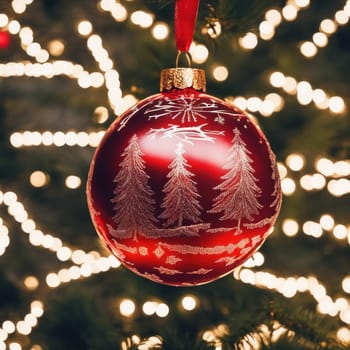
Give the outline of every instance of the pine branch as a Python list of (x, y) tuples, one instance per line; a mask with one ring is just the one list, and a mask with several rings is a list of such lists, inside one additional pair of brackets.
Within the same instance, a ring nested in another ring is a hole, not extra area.
[[(282, 6), (287, 1), (279, 0), (251, 0), (247, 1), (235, 0), (202, 0), (200, 3), (198, 21), (202, 27), (212, 28), (215, 32), (215, 24), (219, 22), (221, 26), (222, 31), (227, 34), (232, 34), (237, 36), (245, 33), (253, 28), (257, 29), (257, 25), (263, 18), (264, 12), (269, 8)], [(150, 2), (157, 2), (158, 8), (161, 9), (174, 6), (175, 0), (150, 0)]]
[[(271, 301), (260, 302), (260, 308), (252, 319), (250, 314), (243, 318), (232, 320), (228, 327), (231, 332), (220, 337), (223, 344), (223, 349), (231, 349), (240, 350), (247, 344), (253, 346), (258, 342), (266, 349), (285, 348), (277, 346), (278, 342), (286, 342), (296, 346), (300, 346), (301, 349), (329, 349), (336, 350), (347, 349), (332, 336), (335, 331), (335, 321), (327, 317), (323, 317), (303, 308), (291, 304), (284, 300), (274, 299)], [(278, 340), (273, 340), (273, 332), (282, 331)]]
[(209, 0), (203, 4), (207, 11), (207, 15), (205, 16), (205, 20), (209, 25), (213, 26), (216, 22), (220, 23), (223, 31), (233, 34), (242, 34), (254, 27), (257, 22), (262, 20), (264, 12), (269, 8), (280, 3), (280, 1), (275, 1), (272, 4), (271, 1), (261, 0), (242, 1), (218, 0)]

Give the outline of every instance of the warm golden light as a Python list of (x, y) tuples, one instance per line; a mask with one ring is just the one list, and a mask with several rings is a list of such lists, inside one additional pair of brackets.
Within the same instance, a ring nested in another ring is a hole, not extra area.
[(265, 19), (269, 22), (273, 24), (274, 26), (278, 26), (281, 22), (282, 20), (282, 16), (280, 12), (278, 10), (274, 9), (269, 9), (265, 14)]
[(132, 316), (135, 311), (136, 307), (135, 303), (130, 299), (124, 299), (120, 302), (119, 306), (119, 310), (121, 315), (127, 317), (128, 317)]
[(168, 316), (170, 310), (169, 309), (168, 305), (164, 303), (159, 303), (156, 308), (156, 315), (161, 318), (164, 318)]
[(277, 87), (282, 87), (285, 83), (285, 77), (283, 73), (279, 72), (275, 72), (270, 75), (270, 82), (272, 86)]
[(71, 175), (66, 178), (65, 183), (66, 187), (70, 189), (76, 189), (81, 186), (81, 181), (80, 177), (73, 175)]
[(297, 18), (298, 12), (298, 8), (291, 4), (288, 5), (286, 5), (282, 10), (282, 14), (286, 21), (293, 21)]
[(91, 22), (84, 20), (79, 23), (77, 27), (78, 33), (83, 36), (87, 36), (90, 35), (93, 29)]
[(48, 184), (49, 178), (47, 174), (41, 171), (37, 170), (38, 171), (34, 171), (30, 176), (30, 182), (33, 187), (37, 187), (38, 188), (43, 187)]
[(336, 114), (339, 114), (344, 112), (345, 110), (345, 105), (344, 101), (341, 97), (337, 96), (334, 96), (329, 99), (329, 107), (330, 111)]
[(330, 19), (324, 19), (320, 24), (320, 30), (325, 33), (328, 34), (332, 34), (337, 30), (337, 26), (335, 22)]
[(256, 34), (249, 32), (239, 39), (239, 44), (243, 49), (250, 50), (254, 49), (257, 46), (258, 42)]
[(153, 22), (153, 15), (152, 15), (149, 13), (139, 10), (140, 11), (136, 11), (131, 14), (130, 18), (132, 22), (133, 23), (143, 28), (148, 28), (152, 26)]
[(289, 155), (288, 155), (286, 159), (286, 164), (291, 170), (295, 171), (299, 171), (304, 168), (305, 162), (305, 158), (302, 154), (298, 153), (293, 153)]
[(272, 39), (275, 33), (274, 25), (270, 22), (268, 21), (264, 21), (260, 23), (259, 27), (259, 31), (260, 37), (264, 40), (268, 40)]
[(24, 284), (27, 289), (32, 291), (38, 288), (39, 284), (39, 280), (34, 276), (27, 276), (24, 281)]
[(190, 52), (192, 56), (193, 61), (198, 64), (204, 63), (208, 58), (209, 54), (209, 51), (205, 45), (199, 44), (195, 44), (193, 42), (190, 48)]
[(221, 65), (214, 68), (212, 73), (215, 80), (216, 80), (220, 82), (225, 81), (228, 77), (229, 73), (227, 67)]
[(333, 218), (332, 216), (328, 214), (323, 214), (320, 219), (320, 223), (323, 229), (329, 231), (333, 229), (335, 223)]
[(318, 32), (313, 35), (313, 41), (317, 46), (322, 48), (327, 46), (328, 42), (328, 36), (321, 32)]
[(285, 235), (289, 237), (293, 237), (297, 234), (299, 230), (299, 226), (296, 220), (292, 219), (285, 219), (282, 224), (282, 229)]
[(197, 298), (191, 295), (186, 295), (188, 296), (183, 297), (181, 302), (182, 306), (186, 311), (190, 311), (194, 310), (197, 306)]
[(296, 185), (293, 179), (289, 178), (283, 178), (281, 182), (281, 186), (283, 194), (288, 196), (292, 195), (295, 191), (296, 189)]
[(4, 27), (8, 24), (9, 20), (7, 15), (3, 13), (0, 13), (0, 27)]
[(314, 57), (316, 55), (318, 51), (316, 46), (313, 42), (307, 41), (303, 43), (302, 44), (300, 47), (300, 51), (305, 57), (310, 58)]
[(153, 37), (157, 40), (165, 40), (169, 35), (169, 27), (166, 23), (162, 22), (157, 22), (153, 27), (151, 32), (152, 32)]

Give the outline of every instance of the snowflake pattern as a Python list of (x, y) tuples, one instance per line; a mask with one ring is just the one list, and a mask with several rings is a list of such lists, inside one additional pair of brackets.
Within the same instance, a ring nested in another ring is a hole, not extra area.
[(222, 118), (224, 115), (229, 116), (240, 116), (240, 113), (234, 113), (229, 110), (221, 108), (214, 99), (209, 99), (210, 103), (201, 101), (203, 100), (199, 97), (195, 97), (191, 96), (189, 97), (181, 96), (178, 98), (170, 99), (169, 97), (158, 101), (154, 107), (148, 109), (145, 113), (149, 116), (149, 120), (164, 117), (170, 117), (174, 120), (180, 117), (181, 119), (181, 123), (190, 122), (196, 122), (200, 119), (208, 119), (204, 114), (208, 114), (217, 115)]
[(224, 125), (225, 123), (225, 118), (223, 118), (223, 117), (219, 115), (220, 116), (218, 116), (213, 120), (216, 122), (221, 125)]

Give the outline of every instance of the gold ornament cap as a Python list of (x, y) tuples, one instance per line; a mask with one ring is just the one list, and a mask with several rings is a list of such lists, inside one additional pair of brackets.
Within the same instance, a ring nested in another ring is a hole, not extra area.
[(183, 89), (192, 87), (194, 90), (206, 92), (206, 82), (205, 71), (201, 69), (191, 68), (169, 68), (161, 71), (160, 86), (160, 92), (171, 90), (172, 88)]

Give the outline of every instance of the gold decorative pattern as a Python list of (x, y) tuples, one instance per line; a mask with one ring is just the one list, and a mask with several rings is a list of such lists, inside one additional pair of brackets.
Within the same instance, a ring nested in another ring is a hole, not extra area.
[(164, 91), (172, 89), (172, 88), (183, 89), (191, 87), (196, 90), (205, 92), (206, 88), (206, 84), (205, 71), (200, 69), (190, 68), (168, 68), (161, 71), (160, 87), (160, 91)]

